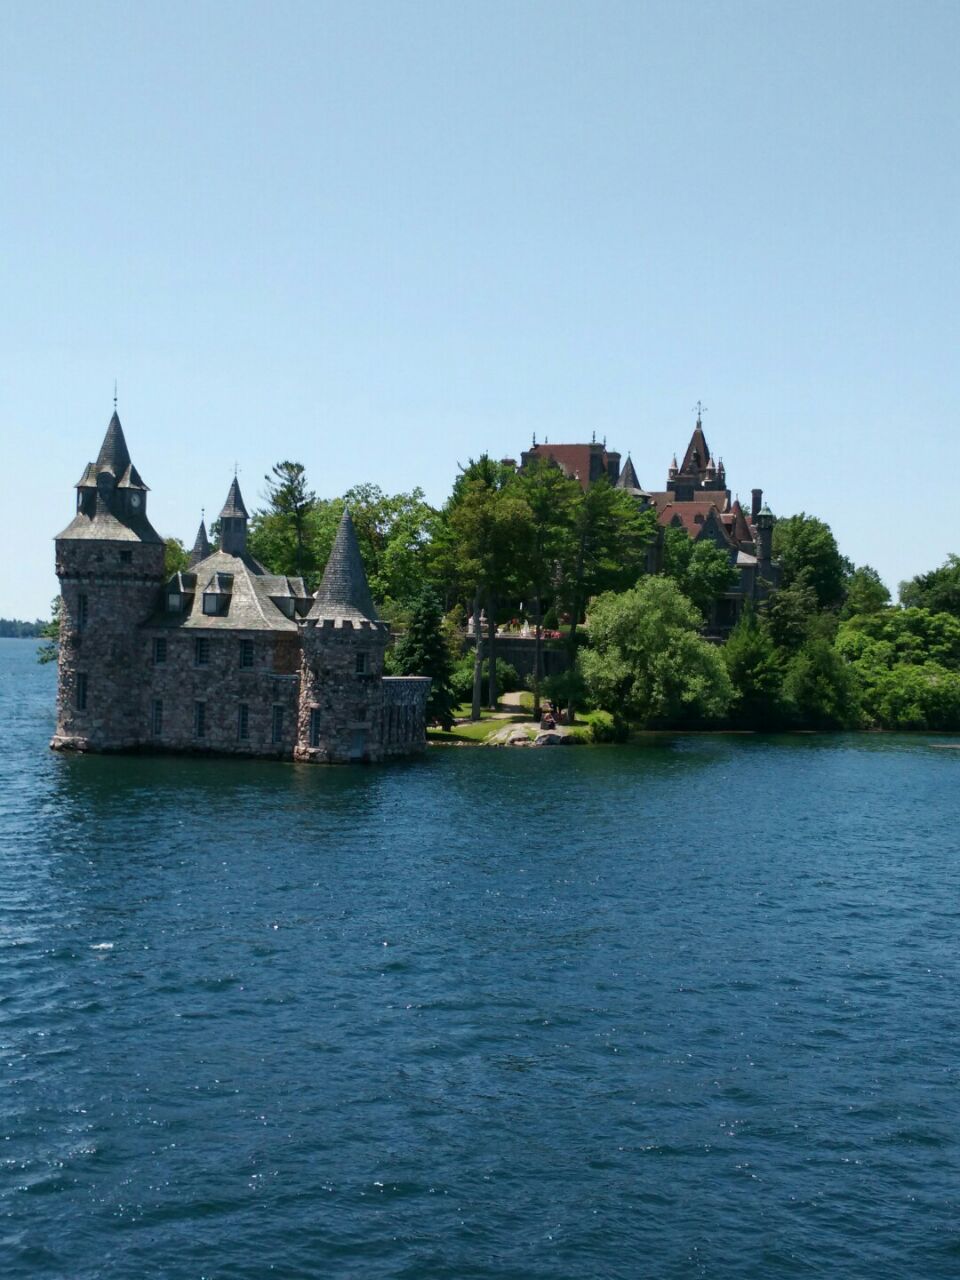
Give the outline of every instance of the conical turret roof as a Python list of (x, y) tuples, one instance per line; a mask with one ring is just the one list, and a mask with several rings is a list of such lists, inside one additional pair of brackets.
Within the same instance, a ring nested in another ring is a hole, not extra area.
[(628, 456), (617, 481), (617, 487), (627, 489), (633, 489), (640, 490), (642, 489), (630, 456)]
[(237, 477), (234, 476), (223, 508), (220, 514), (220, 518), (249, 518), (242, 498)]
[(212, 553), (213, 549), (208, 537), (204, 519), (201, 520), (194, 544), (190, 556), (190, 565), (192, 566), (207, 558)]
[(320, 586), (308, 616), (315, 620), (342, 619), (377, 621), (377, 614), (371, 597), (354, 527), (349, 510), (344, 510)]
[(107, 469), (119, 480), (130, 465), (131, 460), (118, 414), (114, 410), (95, 465), (97, 472)]

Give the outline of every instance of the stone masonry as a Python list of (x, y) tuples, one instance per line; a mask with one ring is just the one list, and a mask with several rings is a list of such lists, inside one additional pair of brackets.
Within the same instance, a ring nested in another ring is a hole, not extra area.
[(96, 462), (88, 464), (78, 485), (75, 518), (55, 541), (62, 598), (57, 727), (51, 746), (82, 751), (147, 750), (226, 754), (320, 762), (374, 761), (423, 751), (429, 678), (384, 678), (382, 666), (389, 630), (376, 616), (349, 513), (344, 513), (319, 591), (311, 597), (300, 579), (269, 574), (246, 550), (248, 515), (235, 477), (220, 517), (221, 546), (212, 548), (202, 521), (188, 569), (164, 583), (164, 543), (146, 518), (146, 488), (131, 462), (119, 418), (114, 414)]

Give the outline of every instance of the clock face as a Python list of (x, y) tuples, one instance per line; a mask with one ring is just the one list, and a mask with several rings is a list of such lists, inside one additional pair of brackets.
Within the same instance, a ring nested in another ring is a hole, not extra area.
[(135, 493), (131, 495), (131, 504), (134, 509), (139, 508), (141, 502), (141, 498), (139, 494)]

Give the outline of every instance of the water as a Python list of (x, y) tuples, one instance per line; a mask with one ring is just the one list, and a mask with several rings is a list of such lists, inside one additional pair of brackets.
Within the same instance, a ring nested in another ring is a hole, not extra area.
[(960, 905), (957, 894), (960, 755), (918, 737), (674, 738), (646, 747), (532, 751), (434, 750), (425, 762), (375, 769), (135, 758), (62, 758), (49, 752), (55, 672), (33, 664), (34, 642), (0, 640), (0, 1275), (28, 1277), (260, 1280), (262, 1276), (426, 1280), (622, 1277), (956, 1277), (960, 1272)]

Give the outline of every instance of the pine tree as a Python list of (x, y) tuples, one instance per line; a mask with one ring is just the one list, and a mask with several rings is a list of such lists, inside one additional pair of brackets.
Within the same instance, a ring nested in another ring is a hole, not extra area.
[(454, 698), (451, 685), (452, 667), (449, 650), (443, 627), (444, 619), (439, 597), (431, 587), (425, 586), (415, 601), (407, 630), (397, 643), (394, 653), (393, 667), (398, 675), (430, 676), (432, 684), (427, 706), (427, 717), (440, 723), (445, 731), (452, 727)]

